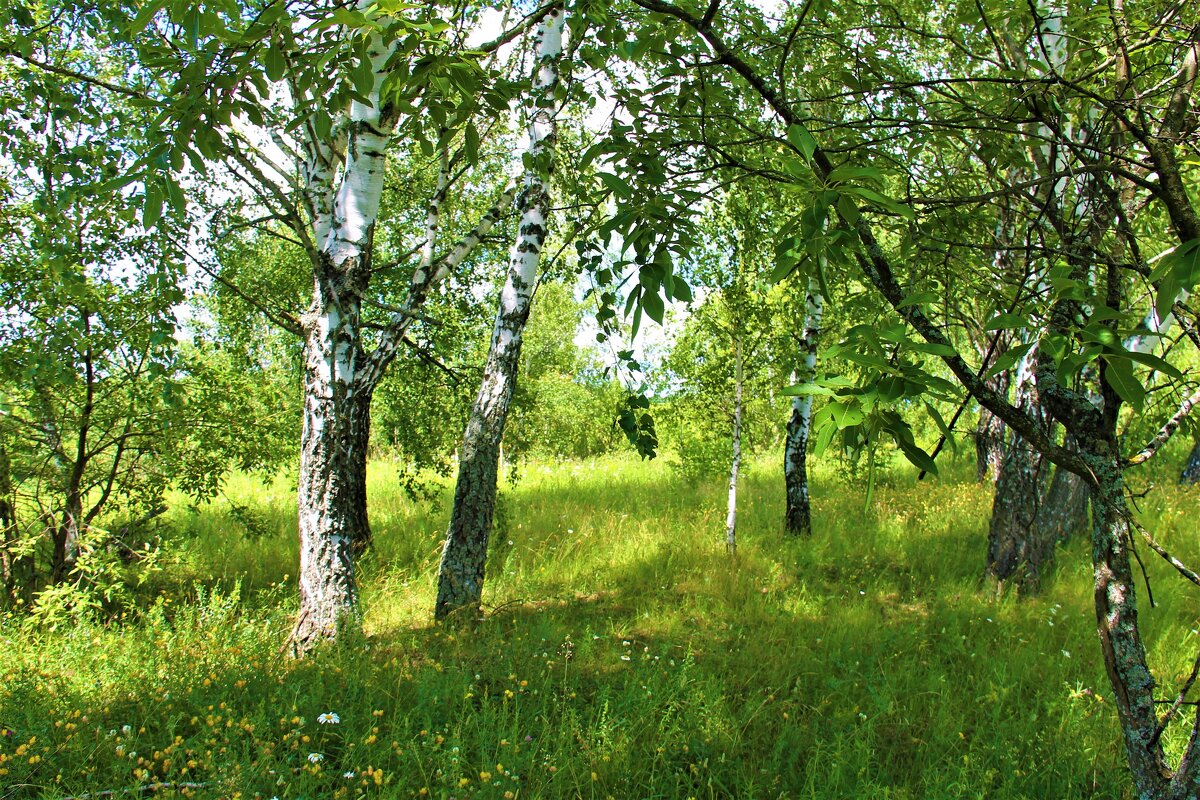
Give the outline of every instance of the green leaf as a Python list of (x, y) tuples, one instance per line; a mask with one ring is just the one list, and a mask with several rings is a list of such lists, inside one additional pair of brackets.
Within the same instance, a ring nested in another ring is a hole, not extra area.
[(924, 292), (918, 292), (907, 295), (896, 306), (896, 310), (910, 306), (922, 306), (931, 304), (937, 301), (939, 297), (937, 293), (929, 291)]
[(1105, 354), (1111, 357), (1122, 358), (1127, 358), (1178, 380), (1184, 377), (1180, 370), (1162, 358), (1152, 354), (1123, 350)]
[(665, 313), (664, 301), (660, 295), (655, 291), (647, 291), (643, 293), (641, 300), (641, 305), (645, 310), (646, 315), (648, 316), (660, 325), (662, 325)]
[(615, 195), (620, 198), (631, 196), (634, 193), (632, 187), (623, 179), (611, 173), (601, 172), (596, 175), (606, 187)]
[(856, 225), (861, 218), (861, 214), (854, 200), (848, 194), (839, 194), (837, 201), (837, 207), (839, 215), (850, 225)]
[(263, 59), (263, 65), (266, 76), (270, 81), (275, 82), (282, 80), (286, 72), (286, 58), (282, 50), (277, 47), (275, 43), (271, 43), (264, 54)]
[(793, 125), (788, 128), (787, 136), (790, 143), (803, 155), (805, 159), (811, 162), (813, 156), (818, 147), (817, 142), (807, 130), (802, 125)]
[(154, 181), (146, 184), (143, 206), (142, 225), (147, 230), (154, 228), (161, 217), (164, 203), (164, 196), (159, 186)]
[(843, 191), (857, 195), (877, 206), (910, 220), (915, 220), (915, 213), (912, 208), (893, 199), (885, 196), (871, 189), (863, 187), (845, 187)]
[(985, 372), (985, 377), (989, 378), (1014, 367), (1036, 344), (1031, 342), (1019, 345), (1006, 351), (998, 357), (991, 367)]
[(1156, 276), (1161, 277), (1156, 298), (1155, 307), (1160, 318), (1165, 318), (1170, 312), (1182, 291), (1191, 291), (1200, 279), (1200, 239), (1195, 239), (1181, 244), (1165, 257), (1151, 275), (1153, 281)]
[(1132, 362), (1128, 358), (1117, 357), (1106, 354), (1103, 357), (1107, 365), (1104, 374), (1105, 381), (1109, 384), (1121, 399), (1128, 403), (1138, 412), (1142, 411), (1146, 394), (1144, 388), (1134, 373)]
[(127, 31), (131, 36), (142, 33), (156, 14), (163, 10), (169, 4), (163, 0), (155, 0), (144, 5), (136, 16), (129, 24)]
[(356, 92), (366, 98), (371, 94), (375, 86), (375, 76), (374, 68), (369, 58), (363, 57), (352, 71), (351, 78), (353, 84)]
[(913, 442), (893, 433), (893, 437), (897, 445), (908, 461), (924, 471), (936, 476), (938, 472), (935, 460)]
[(464, 144), (467, 160), (471, 163), (477, 163), (479, 156), (480, 139), (478, 131), (473, 123), (468, 123), (465, 128), (464, 135)]
[(829, 403), (826, 407), (838, 429), (843, 430), (861, 424), (865, 418), (863, 411), (856, 398), (849, 398)]
[(956, 438), (941, 414), (934, 405), (926, 401), (924, 405), (930, 418), (935, 422), (945, 441), (949, 443), (953, 452), (958, 453)]
[(985, 331), (1016, 329), (1027, 327), (1030, 321), (1026, 316), (1014, 313), (1004, 313), (991, 318), (984, 326)]
[(807, 257), (800, 259), (796, 259), (789, 255), (786, 255), (778, 260), (770, 275), (770, 283), (774, 285), (779, 283), (787, 279)]
[(577, 168), (581, 171), (586, 170), (589, 165), (601, 154), (605, 152), (608, 146), (608, 142), (600, 142), (588, 148), (584, 153)]
[(671, 294), (675, 300), (687, 303), (693, 301), (693, 295), (690, 285), (683, 279), (677, 275), (673, 277), (673, 286)]

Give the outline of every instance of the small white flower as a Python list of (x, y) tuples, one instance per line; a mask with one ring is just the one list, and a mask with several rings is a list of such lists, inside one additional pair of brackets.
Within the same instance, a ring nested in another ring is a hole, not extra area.
[(310, 754), (306, 757), (310, 763), (316, 764), (324, 760), (324, 756), (320, 753), (315, 752)]
[(622, 655), (620, 660), (627, 661), (631, 661), (631, 656), (627, 655)]
[(1071, 658), (1071, 654), (1070, 651), (1063, 649), (1062, 652), (1061, 650), (1062, 654), (1065, 658)]
[(320, 724), (340, 724), (340, 716), (334, 712), (326, 712), (318, 715), (317, 722)]
[(122, 726), (121, 731), (122, 734), (127, 736), (131, 734), (133, 730), (131, 726), (127, 724)]
[(355, 772), (351, 770), (352, 771), (346, 771), (343, 775), (344, 778), (349, 779), (353, 779), (355, 776)]

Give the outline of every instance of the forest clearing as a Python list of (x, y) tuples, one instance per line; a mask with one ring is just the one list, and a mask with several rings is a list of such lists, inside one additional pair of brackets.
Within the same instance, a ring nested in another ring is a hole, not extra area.
[[(290, 486), (239, 479), (232, 496), (252, 509), (264, 530), (252, 534), (218, 505), (184, 521), (183, 542), (147, 583), (131, 616), (107, 625), (68, 625), (30, 637), (11, 622), (0, 630), (6, 655), (0, 680), (6, 798), (57, 797), (171, 781), (189, 797), (933, 798), (1116, 798), (1128, 796), (1105, 675), (1095, 659), (1087, 543), (1078, 538), (1060, 551), (1057, 573), (1037, 598), (996, 597), (980, 580), (991, 491), (965, 475), (916, 484), (914, 469), (899, 465), (869, 505), (829, 469), (816, 472), (817, 531), (810, 540), (781, 537), (782, 488), (775, 463), (756, 461), (746, 478), (742, 545), (733, 560), (723, 551), (724, 485), (711, 481), (693, 488), (664, 462), (617, 457), (597, 461), (529, 464), (517, 488), (502, 494), (511, 526), (491, 552), (487, 620), (465, 632), (432, 625), (429, 617), (446, 508), (415, 507), (387, 490), (388, 464), (373, 464), (377, 550), (363, 572), (364, 635), (303, 662), (279, 657), (295, 606), (296, 536)], [(1157, 562), (1147, 562), (1157, 607), (1149, 616), (1149, 649), (1186, 669), (1178, 654), (1198, 638), (1186, 591)], [(1189, 521), (1200, 512), (1200, 494), (1172, 489), (1146, 511), (1168, 542), (1198, 556)]]
[(1041, 797), (1200, 799), (1200, 572), (1193, 487), (1200, 479), (1200, 0), (934, 0), (483, 0), (0, 0), (0, 800), (185, 796), (242, 798)]

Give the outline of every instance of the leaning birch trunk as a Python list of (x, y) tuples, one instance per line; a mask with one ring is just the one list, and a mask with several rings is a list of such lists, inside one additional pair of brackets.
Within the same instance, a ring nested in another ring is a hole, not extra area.
[(516, 202), (520, 211), (519, 231), (510, 256), (509, 272), (502, 292), (482, 382), (469, 418), (461, 449), (454, 502), (439, 570), (435, 617), (440, 620), (466, 609), (473, 617), (480, 609), (489, 540), (495, 507), (500, 446), (517, 377), (524, 330), (530, 310), (541, 250), (546, 239), (549, 207), (549, 187), (555, 136), (555, 91), (562, 48), (564, 10), (555, 8), (539, 25), (535, 78), (527, 105), (530, 115), (524, 189)]
[[(807, 451), (811, 430), (812, 394), (796, 395), (792, 401), (792, 410), (786, 429), (784, 464), (786, 507), (785, 512), (785, 529), (788, 534), (800, 536), (812, 534), (811, 507), (807, 470)], [(801, 385), (815, 380), (817, 353), (823, 310), (823, 299), (815, 278), (809, 278), (806, 294), (806, 318), (800, 345), (800, 366), (793, 374), (793, 382)]]
[(727, 509), (725, 532), (725, 541), (727, 553), (731, 556), (736, 556), (737, 489), (741, 458), (744, 368), (741, 336), (735, 333), (734, 345), (735, 349), (735, 368), (734, 385), (731, 462), (728, 486)]

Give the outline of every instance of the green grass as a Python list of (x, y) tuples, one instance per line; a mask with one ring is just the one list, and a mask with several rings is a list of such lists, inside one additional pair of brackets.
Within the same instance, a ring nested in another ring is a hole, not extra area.
[[(123, 620), (37, 633), (10, 619), (0, 624), (0, 723), (13, 732), (0, 740), (0, 798), (62, 797), (161, 781), (199, 783), (155, 796), (321, 798), (1086, 798), (1129, 797), (1124, 759), (1094, 633), (1087, 543), (1075, 542), (1059, 552), (1059, 568), (1041, 597), (996, 599), (979, 583), (991, 495), (962, 476), (920, 483), (899, 467), (864, 508), (862, 491), (819, 468), (815, 477), (815, 536), (787, 542), (780, 533), (781, 491), (774, 461), (755, 464), (742, 484), (738, 558), (730, 561), (722, 545), (724, 485), (687, 486), (663, 463), (606, 458), (595, 462), (527, 465), (516, 488), (506, 487), (484, 603), (493, 613), (478, 629), (454, 631), (431, 626), (434, 574), (447, 511), (407, 502), (390, 482), (387, 464), (372, 465), (372, 514), (378, 549), (362, 567), (365, 635), (299, 663), (280, 656), (295, 596), (294, 498), (286, 477), (266, 486), (244, 477), (227, 489), (243, 511), (219, 504), (173, 519), (172, 561), (144, 587), (144, 609)], [(1157, 563), (1148, 563), (1159, 608), (1143, 615), (1159, 680), (1178, 685), (1195, 655), (1197, 618), (1186, 588)], [(1188, 559), (1199, 553), (1189, 523), (1200, 511), (1196, 497), (1168, 488), (1144, 503), (1143, 518)], [(340, 724), (318, 724), (325, 712), (337, 713)], [(1168, 742), (1178, 751), (1184, 731)]]

